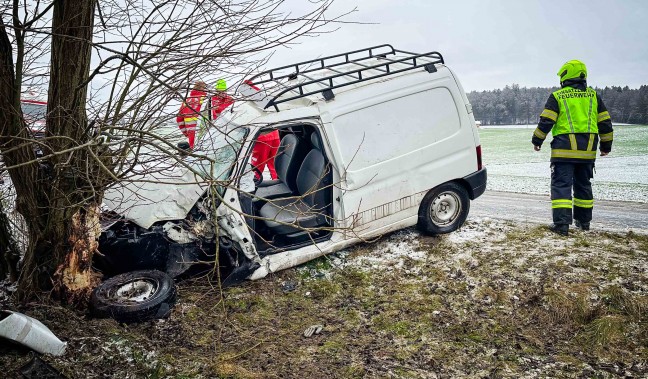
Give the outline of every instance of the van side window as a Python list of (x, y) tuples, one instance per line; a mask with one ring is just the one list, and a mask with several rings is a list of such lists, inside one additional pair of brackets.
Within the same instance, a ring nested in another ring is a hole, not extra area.
[(460, 121), (454, 99), (447, 88), (440, 87), (377, 104), (336, 117), (332, 122), (336, 136), (344, 136), (342, 140), (337, 141), (344, 163), (353, 171), (360, 170), (388, 160), (412, 154), (412, 159), (416, 159), (416, 151), (448, 138), (459, 131)]

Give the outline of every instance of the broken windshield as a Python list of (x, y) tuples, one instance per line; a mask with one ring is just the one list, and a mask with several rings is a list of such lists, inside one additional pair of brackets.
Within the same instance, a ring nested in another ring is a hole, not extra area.
[[(206, 128), (190, 154), (186, 155), (171, 156), (157, 148), (154, 140), (147, 146), (142, 147), (136, 157), (136, 164), (124, 180), (114, 185), (106, 191), (104, 198), (106, 209), (117, 213), (145, 228), (149, 228), (152, 224), (159, 221), (183, 219), (210, 186), (215, 186), (221, 195), (230, 182), (229, 177), (237, 163), (236, 159), (243, 142), (248, 132), (247, 128), (238, 126), (230, 128)], [(186, 140), (176, 129), (162, 127), (156, 134), (172, 144)]]

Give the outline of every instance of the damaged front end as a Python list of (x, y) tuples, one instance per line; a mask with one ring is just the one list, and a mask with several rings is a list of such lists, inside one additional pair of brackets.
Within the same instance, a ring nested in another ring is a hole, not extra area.
[(157, 153), (146, 146), (133, 161), (133, 171), (129, 178), (110, 187), (103, 196), (102, 233), (99, 239), (99, 252), (94, 259), (96, 268), (109, 277), (136, 270), (157, 270), (167, 273), (172, 277), (189, 276), (217, 268), (222, 279), (243, 267), (254, 265), (250, 262), (256, 259), (256, 249), (241, 241), (251, 239), (239, 216), (223, 224), (224, 219), (230, 220), (232, 210), (223, 211), (220, 201), (231, 188), (231, 176), (236, 164), (237, 157), (248, 130), (242, 126), (230, 129), (206, 128), (206, 133), (197, 144), (192, 155), (179, 158)]
[(238, 245), (231, 240), (226, 231), (220, 230), (212, 220), (208, 218), (209, 211), (204, 206), (201, 200), (192, 209), (184, 220), (160, 221), (146, 229), (132, 221), (122, 218), (116, 220), (104, 220), (104, 229), (99, 240), (99, 254), (95, 254), (95, 267), (109, 277), (134, 270), (157, 270), (165, 272), (174, 278), (193, 276), (210, 271), (217, 267), (225, 283), (234, 284), (246, 278), (258, 265), (252, 263), (243, 253)]

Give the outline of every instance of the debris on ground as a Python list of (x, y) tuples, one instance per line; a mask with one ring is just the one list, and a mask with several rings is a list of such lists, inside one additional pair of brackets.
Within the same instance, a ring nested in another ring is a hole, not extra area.
[(323, 325), (313, 325), (309, 327), (303, 332), (303, 336), (307, 338), (310, 338), (311, 336), (316, 335), (321, 333), (323, 329)]

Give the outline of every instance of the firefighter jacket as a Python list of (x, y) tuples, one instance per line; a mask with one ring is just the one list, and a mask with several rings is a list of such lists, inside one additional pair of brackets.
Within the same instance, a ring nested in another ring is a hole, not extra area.
[(551, 143), (552, 152), (551, 157), (551, 162), (593, 162), (596, 157), (597, 146), (600, 140), (600, 151), (610, 153), (613, 139), (613, 129), (610, 116), (601, 98), (592, 88), (588, 87), (584, 79), (574, 79), (563, 82), (563, 87), (550, 95), (540, 116), (540, 121), (532, 136), (532, 143), (537, 146), (541, 146), (550, 130), (553, 136)]

